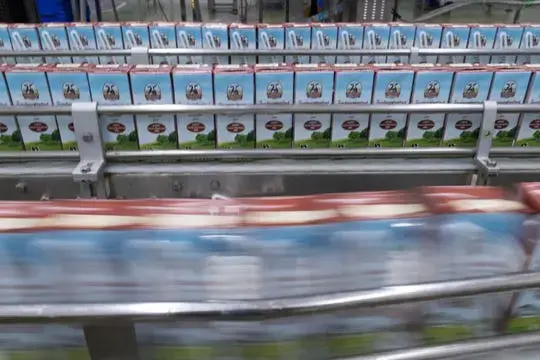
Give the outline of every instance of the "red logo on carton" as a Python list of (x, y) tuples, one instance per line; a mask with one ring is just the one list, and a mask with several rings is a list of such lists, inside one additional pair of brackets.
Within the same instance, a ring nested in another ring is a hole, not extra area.
[(75, 128), (74, 130), (74, 123), (69, 123), (68, 125), (68, 129), (72, 132), (74, 132)]
[(266, 121), (265, 128), (271, 131), (277, 131), (282, 129), (283, 128), (283, 124), (281, 121), (277, 120), (271, 120), (267, 122)]
[(355, 120), (347, 120), (342, 122), (342, 125), (341, 125), (344, 130), (351, 131), (358, 129), (360, 126), (359, 122)]
[(149, 125), (148, 124), (147, 130), (151, 133), (156, 134), (160, 134), (164, 132), (165, 132), (166, 128), (163, 124), (158, 123), (154, 123)]
[(190, 132), (197, 133), (203, 132), (206, 128), (206, 127), (203, 123), (197, 122), (191, 122), (186, 125), (186, 129)]
[(426, 120), (422, 120), (418, 122), (417, 127), (422, 130), (429, 130), (433, 128), (434, 128), (435, 124), (434, 121), (427, 119)]
[(499, 130), (504, 129), (508, 127), (509, 123), (507, 120), (503, 119), (497, 119), (494, 124), (494, 128), (495, 130)]
[(309, 120), (304, 123), (304, 127), (305, 129), (310, 131), (314, 131), (318, 130), (322, 128), (322, 124), (320, 121), (316, 120)]
[(234, 122), (229, 124), (226, 126), (228, 132), (235, 133), (240, 133), (244, 131), (245, 130), (245, 126), (243, 124)]
[(529, 124), (529, 127), (532, 129), (536, 130), (540, 129), (540, 119), (534, 119), (536, 120), (532, 120)]
[(123, 133), (126, 129), (125, 125), (120, 123), (115, 123), (117, 122), (113, 123), (112, 123), (107, 126), (107, 129), (109, 132), (118, 134)]
[(456, 121), (455, 127), (456, 129), (461, 130), (466, 130), (471, 128), (472, 126), (472, 122), (468, 120), (461, 120), (457, 122)]
[(390, 119), (386, 119), (386, 120), (381, 121), (379, 125), (381, 129), (385, 130), (389, 130), (393, 129), (397, 127), (397, 122), (394, 120)]
[(33, 122), (28, 125), (29, 129), (34, 132), (41, 133), (46, 132), (48, 129), (48, 125), (42, 122)]
[(2, 123), (0, 123), (0, 133), (4, 133), (8, 131), (8, 129), (7, 125), (6, 125)]

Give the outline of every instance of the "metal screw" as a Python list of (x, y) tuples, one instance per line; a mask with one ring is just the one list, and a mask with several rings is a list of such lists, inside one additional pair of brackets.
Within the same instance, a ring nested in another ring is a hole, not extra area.
[(491, 131), (486, 131), (484, 134), (485, 137), (487, 137), (491, 136)]
[(220, 189), (220, 182), (216, 180), (214, 180), (210, 183), (210, 187), (212, 191), (216, 191)]
[(82, 139), (83, 141), (88, 143), (93, 141), (93, 137), (92, 133), (86, 133), (82, 135)]
[(18, 182), (15, 187), (17, 192), (22, 193), (26, 193), (27, 189), (27, 185), (23, 182)]
[(486, 165), (490, 167), (495, 167), (497, 164), (497, 162), (493, 160), (489, 159), (486, 161)]
[(172, 186), (173, 191), (178, 192), (182, 191), (183, 187), (183, 185), (178, 181), (173, 181)]
[(86, 163), (82, 168), (81, 166), (81, 173), (86, 174), (90, 172), (92, 168), (93, 164), (94, 163), (88, 162), (90, 163)]

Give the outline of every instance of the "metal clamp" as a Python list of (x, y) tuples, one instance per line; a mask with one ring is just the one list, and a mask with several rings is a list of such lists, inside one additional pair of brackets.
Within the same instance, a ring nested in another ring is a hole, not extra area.
[(150, 64), (150, 59), (149, 52), (148, 48), (144, 47), (135, 47), (131, 48), (131, 54), (128, 58), (128, 63), (132, 65), (146, 65)]
[(488, 185), (490, 178), (498, 175), (499, 171), (499, 167), (496, 161), (490, 159), (490, 155), (493, 135), (495, 122), (497, 117), (497, 103), (494, 101), (485, 101), (484, 104), (483, 116), (478, 139), (475, 157), (475, 162), (478, 168), (478, 175), (476, 183), (478, 185)]
[(105, 165), (105, 155), (104, 148), (99, 127), (99, 118), (97, 110), (97, 103), (90, 103), (82, 102), (82, 103), (72, 103), (72, 114), (74, 126), (74, 131), (76, 136), (80, 157), (80, 161), (73, 171), (72, 174), (74, 181), (82, 183), (82, 188), (83, 196), (93, 196), (92, 183), (99, 183), (104, 184), (103, 173)]
[(418, 64), (422, 61), (420, 61), (419, 48), (414, 46), (410, 48), (409, 60), (409, 64)]

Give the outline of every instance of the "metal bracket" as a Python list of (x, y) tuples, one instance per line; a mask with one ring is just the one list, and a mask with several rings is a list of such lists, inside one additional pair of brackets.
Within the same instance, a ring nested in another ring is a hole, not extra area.
[(150, 59), (149, 52), (148, 48), (144, 47), (134, 47), (132, 48), (131, 49), (131, 54), (129, 58), (128, 59), (128, 63), (132, 65), (146, 65), (150, 64)]
[(80, 162), (71, 173), (75, 182), (80, 182), (84, 184), (88, 184), (100, 182), (104, 184), (103, 173), (105, 165), (105, 154), (99, 126), (99, 118), (97, 110), (97, 103), (77, 102), (72, 104), (72, 116), (74, 125), (74, 129), (77, 141), (80, 158)]
[(481, 126), (477, 143), (475, 158), (475, 162), (478, 169), (478, 175), (476, 183), (478, 185), (488, 185), (490, 178), (498, 175), (499, 171), (499, 167), (496, 161), (490, 159), (490, 154), (494, 127), (497, 116), (497, 103), (494, 101), (485, 101)]
[(411, 47), (410, 50), (409, 60), (409, 64), (418, 64), (420, 63), (419, 48), (417, 47)]

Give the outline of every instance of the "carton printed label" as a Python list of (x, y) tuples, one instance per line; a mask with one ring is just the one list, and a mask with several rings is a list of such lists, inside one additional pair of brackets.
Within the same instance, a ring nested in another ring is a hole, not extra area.
[[(469, 35), (468, 48), (473, 49), (492, 49), (494, 45), (497, 29), (496, 25), (492, 27), (484, 27), (472, 28)], [(488, 64), (490, 60), (490, 55), (473, 55), (466, 57), (466, 62), (473, 63)]]
[(331, 104), (333, 96), (334, 77), (334, 73), (326, 71), (315, 71), (311, 72), (296, 72), (295, 97), (295, 103), (298, 104), (312, 103), (317, 104)]
[(29, 73), (31, 72), (24, 73), (12, 72), (5, 73), (7, 84), (10, 90), (11, 98), (15, 106), (25, 105), (40, 106), (48, 106), (52, 105), (51, 96), (45, 72), (36, 72)]
[[(70, 50), (66, 29), (63, 27), (59, 28), (39, 27), (39, 33), (43, 50), (53, 51), (64, 50)], [(71, 57), (47, 57), (45, 62), (53, 64), (71, 63)]]
[[(523, 34), (524, 29), (520, 26), (512, 27), (505, 27), (501, 26), (498, 29), (495, 40), (494, 49), (518, 49), (520, 45)], [(508, 63), (512, 64), (516, 63), (517, 59), (516, 55), (493, 55), (491, 58), (491, 63), (498, 64), (503, 64)]]
[(268, 72), (260, 73), (256, 73), (256, 104), (293, 104), (293, 93), (294, 73), (292, 72), (278, 72), (272, 73)]
[(479, 103), (484, 101), (487, 99), (491, 86), (492, 72), (457, 72), (454, 78), (454, 83), (450, 103)]
[[(123, 39), (122, 34), (122, 30), (120, 26), (111, 26), (103, 27), (95, 26), (95, 31), (97, 42), (98, 49), (102, 50), (106, 50), (123, 49), (124, 47)], [(125, 58), (121, 56), (100, 56), (100, 64), (121, 64), (125, 63)]]
[[(311, 45), (311, 49), (318, 50), (335, 50), (337, 47), (337, 35), (338, 31), (337, 27), (333, 26), (327, 26), (323, 27), (312, 27)], [(322, 63), (333, 64), (336, 62), (336, 58), (331, 56), (311, 56), (311, 63)]]
[(88, 76), (92, 99), (99, 104), (108, 105), (106, 104), (115, 105), (125, 105), (132, 104), (130, 82), (127, 74), (123, 73), (90, 73)]
[(78, 149), (77, 141), (75, 131), (74, 124), (73, 120), (71, 116), (65, 116), (61, 115), (57, 117), (57, 122), (62, 144), (62, 149), (70, 151), (77, 151)]
[[(256, 45), (257, 37), (255, 28), (230, 28), (229, 33), (230, 45), (231, 49), (243, 50), (256, 49)], [(256, 56), (231, 56), (231, 64), (255, 64)]]
[(0, 116), (0, 151), (18, 151), (23, 150), (22, 141), (21, 131), (19, 129), (14, 117), (4, 116)]
[(61, 143), (60, 134), (54, 116), (19, 116), (17, 119), (20, 126), (21, 135), (27, 151), (36, 151), (61, 150)]
[[(157, 25), (151, 25), (149, 28), (150, 43), (152, 48), (158, 49), (177, 48), (177, 44), (176, 29), (174, 24), (161, 24)], [(152, 60), (154, 64), (167, 65), (173, 65), (178, 64), (178, 57), (174, 56), (153, 56)]]
[[(14, 51), (28, 51), (41, 50), (41, 46), (38, 33), (37, 28), (10, 28), (9, 30), (11, 41), (12, 46)], [(23, 57), (21, 58), (16, 58), (17, 63), (21, 64), (26, 63), (42, 63), (44, 58), (38, 57)]]
[[(10, 35), (8, 30), (7, 27), (3, 27), (1, 28), (0, 29), (0, 51), (3, 51), (8, 52), (13, 50)], [(1, 57), (0, 60), (3, 63), (10, 64), (14, 64), (15, 62), (15, 58), (11, 57)]]
[(454, 147), (475, 147), (479, 136), (480, 129), (482, 118), (482, 114), (448, 114), (443, 142), (443, 146)]
[(413, 84), (414, 72), (410, 71), (387, 71), (385, 72), (380, 72), (376, 73), (376, 81), (373, 98), (373, 102), (376, 104), (409, 104)]
[[(363, 49), (364, 26), (360, 25), (349, 26), (340, 26), (338, 29), (338, 41), (337, 48), (339, 49), (350, 50)], [(337, 63), (361, 63), (361, 56), (337, 56)]]
[(254, 73), (216, 73), (214, 76), (214, 87), (215, 101), (216, 105), (252, 105), (254, 102)]
[[(73, 26), (69, 26), (65, 29), (67, 29), (69, 40), (71, 50), (77, 51), (86, 50), (96, 50), (97, 46), (95, 34), (93, 26), (77, 27)], [(92, 56), (90, 57), (73, 57), (73, 61), (76, 63), (80, 63), (84, 64), (87, 63), (98, 64), (98, 57)]]
[[(441, 40), (442, 44), (441, 48), (458, 49), (463, 49), (467, 48), (469, 39), (470, 29), (467, 25), (462, 27), (444, 27)], [(447, 64), (462, 63), (466, 60), (464, 56), (455, 56), (441, 55), (438, 62), (442, 64)]]
[[(286, 45), (285, 49), (310, 49), (311, 45), (311, 27), (308, 26), (304, 27), (287, 27), (285, 30)], [(300, 64), (298, 63), (305, 64), (309, 63), (310, 57), (308, 56), (301, 56), (296, 55), (292, 56), (286, 56), (285, 60), (287, 63)]]
[[(363, 48), (368, 50), (387, 49), (389, 40), (390, 32), (390, 26), (386, 25), (381, 25), (379, 26), (365, 26), (364, 37), (364, 43)], [(386, 63), (386, 56), (363, 56), (362, 63), (368, 64), (379, 63)]]
[(128, 25), (123, 25), (122, 30), (123, 37), (125, 44), (125, 48), (129, 49), (137, 47), (141, 47), (150, 48), (150, 43), (149, 30), (147, 26), (143, 26), (135, 25), (136, 26)]
[(528, 113), (524, 113), (521, 124), (516, 141), (515, 146), (528, 147), (536, 147), (540, 146), (540, 114)]
[(292, 114), (281, 114), (277, 115), (261, 114), (256, 116), (256, 147), (265, 149), (286, 148), (291, 148), (292, 146), (293, 133), (292, 120)]
[(238, 116), (232, 115), (217, 115), (216, 120), (217, 126), (217, 142), (218, 148), (226, 149), (247, 148), (254, 148), (255, 144), (255, 136), (253, 115), (249, 114), (247, 115), (242, 115)]
[(371, 124), (369, 138), (369, 146), (378, 148), (385, 147), (402, 147), (405, 136), (407, 114), (373, 114), (371, 118)]
[[(190, 24), (189, 26), (185, 26), (179, 25), (176, 27), (177, 35), (177, 42), (179, 48), (188, 49), (202, 49), (202, 36), (201, 27), (194, 24)], [(202, 56), (180, 56), (178, 64), (202, 64)]]
[[(285, 45), (285, 31), (283, 27), (275, 28), (258, 28), (258, 45), (259, 49), (264, 50), (277, 50), (284, 49)], [(282, 56), (260, 56), (258, 63), (282, 63), (284, 60)]]
[(368, 147), (369, 143), (369, 114), (334, 114), (333, 121), (331, 139), (331, 146), (338, 148), (353, 148)]
[[(215, 26), (209, 26), (203, 25), (202, 30), (203, 48), (208, 49), (220, 50), (220, 49), (224, 50), (229, 49), (229, 38), (228, 29), (227, 25)], [(229, 56), (204, 56), (202, 61), (206, 64), (229, 64)]]
[(214, 103), (213, 86), (212, 73), (174, 73), (173, 78), (175, 94), (175, 103), (189, 105), (210, 105)]
[[(540, 27), (536, 26), (524, 26), (523, 33), (520, 46), (520, 49), (535, 49), (540, 47)], [(525, 64), (540, 63), (540, 55), (529, 55), (526, 54), (517, 56), (517, 64)]]
[[(417, 27), (414, 46), (423, 49), (435, 49), (441, 47), (442, 28), (440, 25), (436, 25), (424, 26), (419, 25)], [(437, 56), (429, 55), (431, 56), (420, 56), (419, 63), (428, 63), (433, 64), (437, 62)]]
[(188, 116), (180, 115), (178, 117), (179, 149), (214, 149), (216, 146), (216, 132), (214, 120), (214, 115), (192, 115)]
[(518, 124), (520, 113), (503, 114), (499, 113), (495, 122), (492, 142), (492, 146), (499, 147), (512, 146), (518, 132)]
[(513, 71), (507, 72), (502, 71), (494, 73), (489, 99), (500, 103), (513, 104), (520, 104), (524, 101), (529, 85), (529, 80), (531, 76), (531, 72), (525, 71), (521, 72)]
[(138, 150), (139, 148), (137, 142), (138, 136), (134, 125), (133, 116), (131, 115), (124, 115), (120, 116), (101, 116), (101, 134), (104, 144), (105, 149), (109, 151), (128, 150)]
[(328, 148), (330, 144), (331, 132), (332, 131), (331, 124), (331, 114), (296, 114), (294, 117), (294, 148)]
[(450, 95), (454, 75), (452, 72), (438, 71), (421, 71), (416, 74), (413, 95), (412, 103), (416, 104), (431, 103), (447, 103)]
[(436, 147), (440, 146), (444, 131), (444, 122), (445, 114), (411, 114), (407, 131), (405, 146), (414, 148), (421, 147)]
[[(415, 40), (416, 30), (416, 26), (404, 25), (400, 25), (398, 26), (392, 26), (390, 31), (389, 46), (390, 49), (410, 49), (413, 45)], [(408, 56), (388, 56), (386, 63), (399, 63), (408, 64), (409, 60)]]

